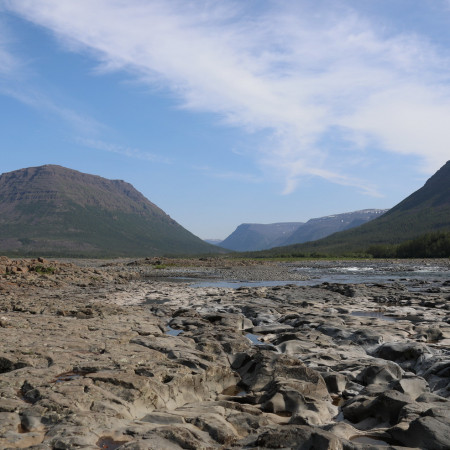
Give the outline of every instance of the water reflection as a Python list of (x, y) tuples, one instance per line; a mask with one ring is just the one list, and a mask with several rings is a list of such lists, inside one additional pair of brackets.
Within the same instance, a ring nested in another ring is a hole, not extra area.
[(355, 311), (351, 312), (352, 317), (353, 316), (362, 317), (377, 318), (382, 320), (394, 322), (398, 320), (398, 319), (394, 317), (386, 316), (381, 312), (375, 311)]
[(168, 325), (167, 324), (167, 328), (166, 335), (172, 336), (176, 336), (180, 335), (183, 331), (184, 330), (174, 329)]
[[(433, 285), (433, 283), (441, 284), (450, 279), (450, 268), (445, 265), (433, 265), (410, 263), (404, 262), (400, 263), (392, 262), (391, 264), (371, 262), (352, 262), (347, 264), (338, 262), (334, 264), (328, 261), (313, 262), (310, 267), (292, 263), (287, 264), (289, 270), (297, 280), (271, 280), (255, 281), (243, 280), (239, 281), (231, 280), (212, 280), (196, 281), (191, 284), (192, 287), (214, 287), (229, 288), (252, 287), (267, 287), (291, 285), (304, 286), (320, 285), (324, 282), (346, 284), (383, 284), (397, 282), (407, 285), (412, 289), (418, 284), (424, 289)], [(298, 280), (300, 273), (303, 280)]]

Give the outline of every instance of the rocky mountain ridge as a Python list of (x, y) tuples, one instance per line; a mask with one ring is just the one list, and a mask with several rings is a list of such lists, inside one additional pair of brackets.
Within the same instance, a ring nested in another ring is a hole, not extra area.
[(217, 245), (230, 250), (237, 251), (255, 251), (269, 249), (275, 247), (316, 240), (342, 230), (349, 229), (355, 227), (372, 220), (384, 214), (388, 210), (374, 209), (367, 209), (352, 212), (330, 215), (322, 217), (310, 219), (306, 223), (300, 222), (291, 222), (268, 224), (240, 224), (233, 233)]
[(381, 216), (389, 210), (386, 209), (367, 209), (357, 211), (332, 215), (311, 219), (299, 228), (281, 244), (282, 246), (287, 245), (313, 241), (343, 230), (350, 229), (375, 219)]
[(256, 224), (246, 223), (239, 225), (233, 233), (217, 245), (227, 249), (237, 251), (247, 251), (260, 250), (272, 247), (278, 242), (283, 241), (288, 236), (292, 234), (303, 222), (283, 222), (285, 223), (262, 224)]
[(216, 248), (207, 244), (185, 229), (158, 207), (147, 199), (130, 184), (120, 180), (111, 180), (54, 165), (47, 165), (18, 170), (0, 175), (0, 252), (15, 255), (86, 256), (149, 256), (157, 254), (184, 254), (217, 252)]

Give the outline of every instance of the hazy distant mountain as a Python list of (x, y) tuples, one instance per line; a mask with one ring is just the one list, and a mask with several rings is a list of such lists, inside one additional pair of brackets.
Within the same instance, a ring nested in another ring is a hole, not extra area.
[(267, 224), (242, 224), (238, 226), (234, 232), (218, 245), (224, 248), (236, 251), (256, 251), (268, 249), (275, 247), (314, 240), (348, 228), (354, 227), (378, 217), (388, 210), (367, 209), (365, 210), (346, 213), (312, 219), (305, 223), (299, 222), (294, 222)]
[(380, 217), (374, 220), (352, 229), (340, 232), (314, 242), (292, 245), (271, 250), (266, 254), (272, 256), (283, 254), (309, 254), (314, 253), (343, 255), (347, 253), (365, 252), (370, 245), (383, 244), (395, 244), (409, 240), (430, 232), (439, 231), (450, 231), (450, 160), (440, 169), (426, 182), (424, 186), (412, 194)]
[(129, 256), (175, 254), (191, 254), (216, 252), (217, 248), (206, 243), (185, 229), (147, 199), (131, 185), (121, 180), (111, 180), (53, 165), (28, 168), (2, 174), (0, 178), (0, 253), (24, 255), (73, 256)]
[(214, 245), (218, 245), (224, 240), (220, 239), (204, 239), (204, 241), (210, 244)]
[(301, 222), (288, 222), (286, 223), (262, 224), (242, 224), (237, 227), (235, 231), (231, 234), (223, 241), (219, 245), (224, 248), (236, 251), (255, 251), (269, 248), (275, 246), (278, 242), (283, 241), (303, 223)]
[(310, 219), (309, 221), (302, 225), (295, 231), (283, 242), (279, 244), (281, 246), (312, 241), (328, 236), (336, 232), (356, 227), (372, 220), (380, 216), (388, 211), (387, 209), (382, 210), (378, 209), (366, 209), (352, 212), (326, 216), (324, 217)]

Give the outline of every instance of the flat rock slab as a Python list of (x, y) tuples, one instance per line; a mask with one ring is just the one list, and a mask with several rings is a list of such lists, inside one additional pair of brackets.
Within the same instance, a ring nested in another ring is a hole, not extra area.
[[(151, 448), (241, 448), (358, 449), (367, 444), (383, 443), (398, 448), (448, 448), (450, 423), (450, 351), (446, 343), (450, 336), (450, 313), (446, 306), (450, 293), (450, 283), (429, 286), (411, 281), (381, 284), (351, 284), (325, 283), (314, 286), (283, 285), (233, 288), (217, 286), (193, 287), (188, 281), (171, 279), (175, 276), (203, 278), (303, 280), (304, 276), (291, 265), (246, 263), (204, 259), (177, 261), (178, 267), (156, 270), (154, 260), (122, 261), (18, 261), (2, 258), (2, 265), (12, 268), (0, 278), (0, 447), (45, 449), (98, 448), (146, 449)], [(37, 263), (48, 268), (42, 273), (36, 272)], [(168, 260), (158, 260), (158, 265), (170, 265)]]

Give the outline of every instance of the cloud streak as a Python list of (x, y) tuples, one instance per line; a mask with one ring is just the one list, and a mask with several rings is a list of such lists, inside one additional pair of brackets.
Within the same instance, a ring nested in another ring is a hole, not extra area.
[(3, 84), (0, 83), (0, 94), (6, 95), (26, 105), (43, 113), (54, 115), (68, 124), (77, 131), (89, 134), (95, 134), (100, 130), (106, 127), (94, 119), (69, 108), (56, 103), (46, 95), (31, 87), (27, 87), (23, 84), (19, 87), (13, 82)]
[(45, 114), (50, 114), (58, 117), (75, 129), (89, 134), (94, 133), (105, 127), (94, 119), (61, 104), (65, 102), (57, 102), (44, 93), (39, 89), (35, 88), (29, 80), (27, 64), (18, 57), (14, 55), (11, 49), (11, 39), (5, 27), (1, 27), (4, 23), (0, 22), (0, 94), (10, 97), (24, 104)]
[(209, 166), (192, 166), (193, 169), (202, 173), (212, 178), (227, 180), (231, 180), (240, 182), (251, 183), (259, 183), (263, 181), (261, 178), (253, 174), (233, 171), (219, 171)]
[(118, 154), (128, 157), (146, 161), (165, 163), (169, 164), (172, 161), (168, 158), (162, 157), (153, 153), (144, 151), (134, 148), (120, 146), (115, 144), (109, 143), (99, 140), (79, 138), (77, 142), (89, 148)]
[(8, 46), (0, 32), (0, 77), (4, 78), (9, 76), (17, 70), (18, 64), (16, 59), (8, 50)]
[[(360, 11), (319, 1), (315, 7), (306, 2), (269, 1), (258, 3), (258, 11), (252, 2), (206, 0), (197, 2), (124, 0), (23, 0), (19, 2), (5, 1), (5, 7), (25, 18), (50, 30), (71, 51), (87, 51), (98, 61), (97, 72), (124, 70), (148, 85), (170, 90), (179, 99), (180, 107), (190, 111), (204, 111), (216, 114), (223, 123), (253, 132), (263, 131), (272, 137), (255, 149), (254, 158), (267, 172), (285, 181), (285, 193), (293, 192), (303, 176), (317, 176), (335, 183), (356, 187), (372, 196), (377, 190), (354, 178), (347, 170), (356, 154), (359, 159), (369, 149), (419, 157), (431, 172), (447, 160), (450, 137), (450, 83), (446, 75), (450, 70), (449, 53), (430, 44), (424, 37), (381, 31)], [(339, 145), (330, 136), (338, 137)]]

